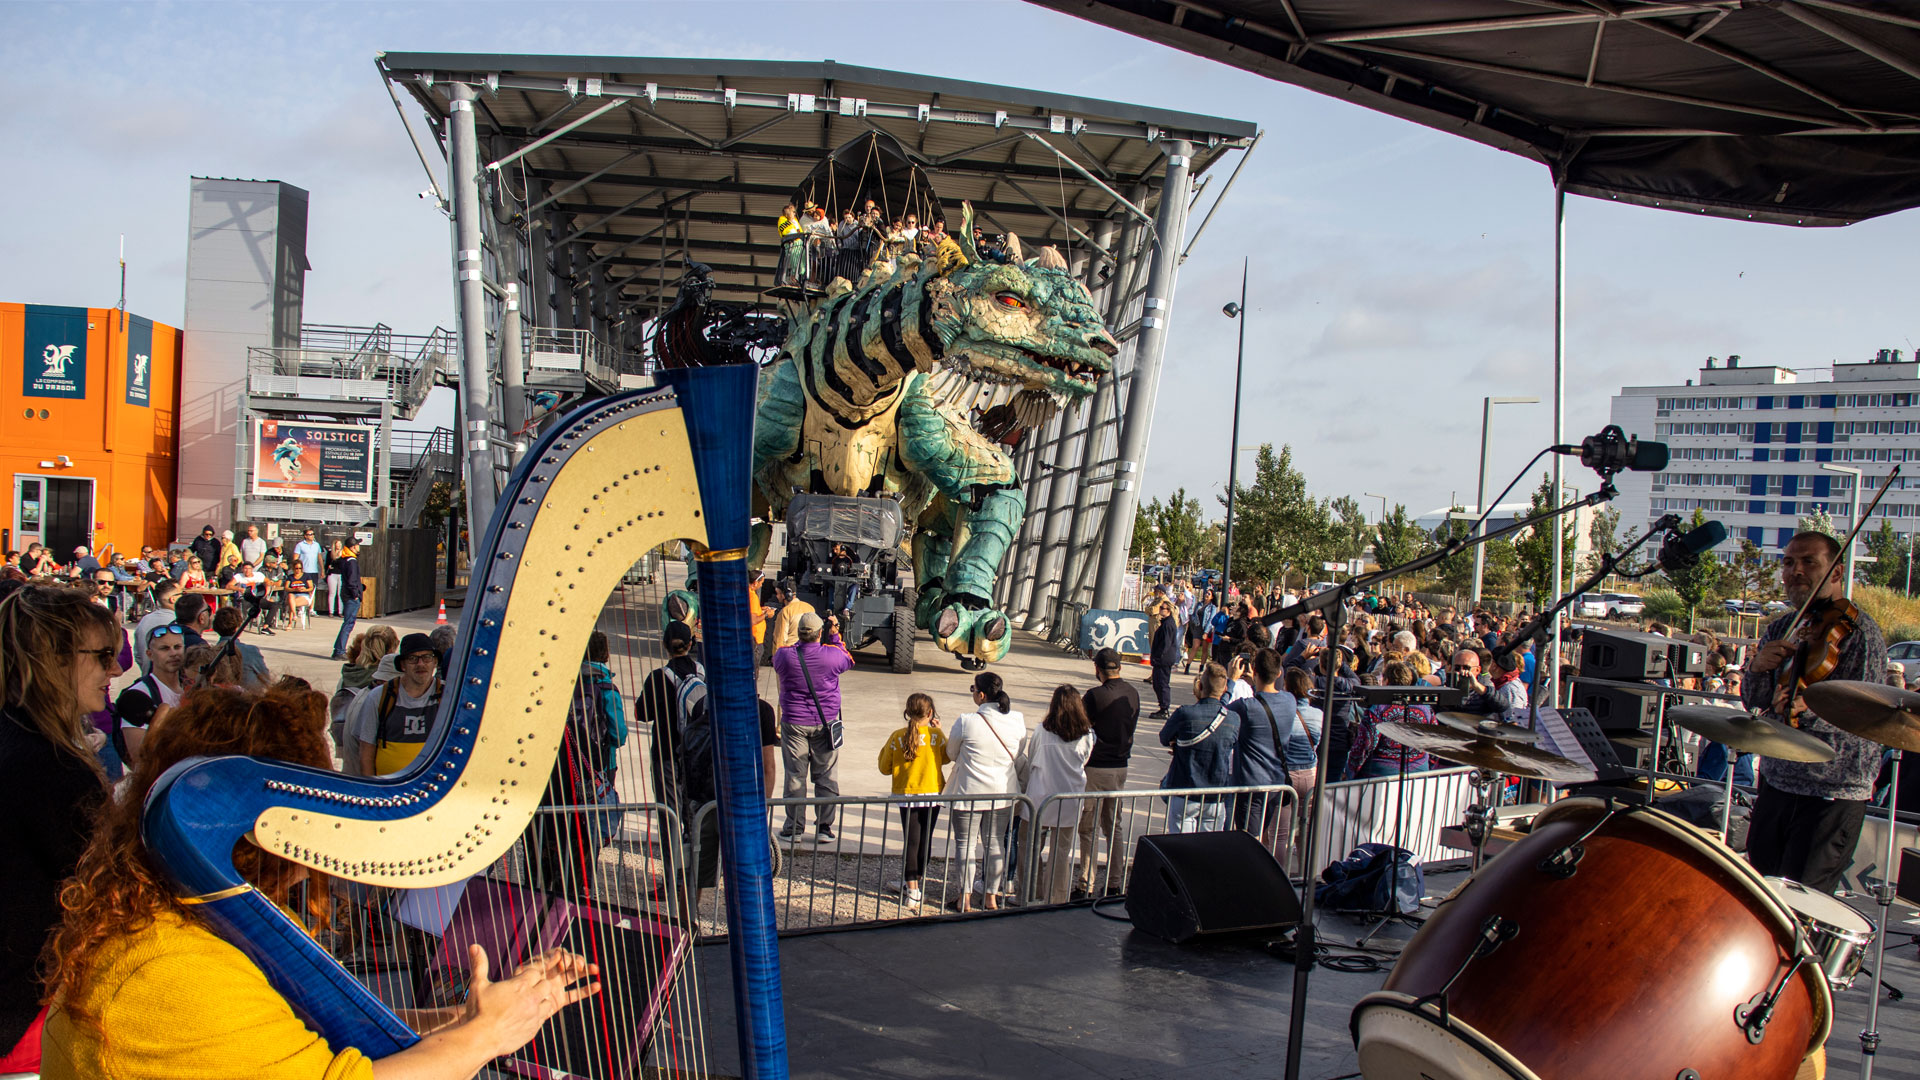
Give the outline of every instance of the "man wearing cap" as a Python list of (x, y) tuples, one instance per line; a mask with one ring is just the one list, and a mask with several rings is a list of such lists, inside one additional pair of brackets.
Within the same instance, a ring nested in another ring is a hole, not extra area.
[(675, 739), (680, 725), (679, 708), (680, 688), (683, 681), (696, 676), (704, 678), (704, 668), (693, 655), (694, 637), (691, 627), (683, 621), (675, 620), (668, 623), (661, 633), (666, 662), (649, 673), (635, 698), (635, 720), (648, 725), (650, 735), (649, 762), (654, 788), (654, 800), (672, 805), (677, 803), (677, 779), (674, 772)]
[(813, 606), (797, 597), (794, 583), (791, 578), (781, 578), (776, 582), (775, 591), (776, 602), (779, 606), (772, 620), (769, 645), (769, 664), (773, 653), (797, 643), (799, 620), (806, 615), (815, 614)]
[[(773, 664), (778, 681), (784, 770), (784, 798), (805, 798), (808, 777), (812, 778), (815, 798), (830, 799), (840, 795), (836, 772), (838, 748), (834, 746), (828, 724), (841, 715), (839, 675), (853, 666), (852, 658), (837, 634), (837, 622), (809, 611), (797, 619), (797, 642), (776, 651)], [(780, 837), (793, 840), (805, 833), (804, 806), (790, 806)], [(817, 807), (817, 836), (822, 841), (833, 840), (834, 805)]]
[(398, 677), (359, 696), (348, 721), (348, 730), (360, 775), (373, 776), (393, 774), (409, 765), (423, 748), (444, 687), (437, 677), (437, 657), (427, 634), (411, 633), (401, 640), (397, 662)]

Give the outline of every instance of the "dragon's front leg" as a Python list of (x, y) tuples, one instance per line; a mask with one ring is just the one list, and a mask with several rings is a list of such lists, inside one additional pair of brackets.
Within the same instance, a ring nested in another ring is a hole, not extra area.
[(928, 479), (947, 504), (930, 515), (932, 535), (924, 543), (916, 538), (916, 583), (921, 593), (916, 616), (942, 649), (983, 662), (1002, 660), (1011, 646), (1011, 621), (992, 604), (994, 581), (1026, 507), (1023, 493), (1019, 490), (1011, 458), (957, 416), (932, 405), (918, 379), (903, 400), (899, 415), (901, 458), (910, 469)]

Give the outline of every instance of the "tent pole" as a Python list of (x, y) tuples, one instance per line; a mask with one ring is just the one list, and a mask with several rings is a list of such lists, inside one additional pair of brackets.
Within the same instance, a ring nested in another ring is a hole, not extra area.
[[(1564, 177), (1556, 177), (1554, 191), (1554, 311), (1552, 445), (1564, 445), (1565, 389), (1564, 371), (1566, 334), (1566, 195)], [(1554, 617), (1548, 655), (1536, 658), (1536, 663), (1551, 662), (1548, 672), (1552, 677), (1552, 693), (1557, 701), (1562, 688), (1560, 683), (1563, 613)], [(1564, 543), (1567, 518), (1561, 515), (1553, 520), (1552, 586), (1548, 591), (1551, 596), (1557, 596), (1564, 580)], [(1557, 509), (1563, 502), (1562, 455), (1553, 454), (1551, 469), (1552, 506)]]

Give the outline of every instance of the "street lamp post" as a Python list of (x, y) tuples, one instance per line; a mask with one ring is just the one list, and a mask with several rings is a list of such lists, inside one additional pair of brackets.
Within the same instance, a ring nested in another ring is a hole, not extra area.
[[(1860, 498), (1863, 475), (1859, 468), (1828, 463), (1821, 463), (1820, 468), (1825, 471), (1850, 476), (1852, 480), (1851, 486), (1852, 490), (1849, 529), (1858, 524), (1860, 511)], [(1845, 595), (1850, 600), (1853, 591), (1855, 564), (1855, 544), (1850, 544), (1844, 554), (1846, 561), (1846, 574)]]
[[(1482, 518), (1486, 517), (1485, 495), (1490, 419), (1493, 406), (1504, 404), (1528, 404), (1539, 403), (1539, 397), (1483, 397), (1483, 419), (1480, 446), (1480, 459), (1476, 494), (1475, 515)], [(1477, 607), (1481, 600), (1484, 565), (1484, 545), (1476, 545), (1474, 549), (1474, 564), (1470, 605)], [(1476, 532), (1476, 536), (1484, 533), (1486, 525), (1482, 524)], [(1555, 529), (1558, 536), (1558, 526), (1556, 522)]]
[[(1377, 493), (1363, 492), (1363, 497), (1378, 498), (1381, 503), (1380, 528), (1383, 536), (1385, 520), (1387, 516), (1387, 496)], [(1386, 564), (1382, 560), (1379, 565), (1384, 569)]]
[(1915, 539), (1920, 536), (1920, 529), (1909, 533), (1909, 556), (1906, 564), (1904, 593), (1910, 597), (1912, 593), (1912, 570), (1915, 546)]
[(1223, 547), (1223, 569), (1219, 595), (1223, 602), (1231, 583), (1231, 566), (1234, 530), (1234, 502), (1237, 480), (1238, 443), (1246, 319), (1245, 310), (1249, 259), (1243, 259), (1243, 276), (1240, 300), (1237, 304), (1230, 302), (1223, 306), (1223, 313), (1239, 322), (1239, 338), (1236, 356), (1236, 369), (1232, 410), (1229, 472)]

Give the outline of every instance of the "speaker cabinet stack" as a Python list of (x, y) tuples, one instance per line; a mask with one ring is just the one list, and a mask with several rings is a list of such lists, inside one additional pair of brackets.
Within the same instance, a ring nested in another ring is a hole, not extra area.
[(1705, 648), (1697, 643), (1654, 634), (1589, 628), (1582, 635), (1579, 674), (1573, 689), (1572, 707), (1587, 711), (1610, 742), (1620, 763), (1645, 767), (1647, 754), (1652, 752), (1652, 733), (1661, 695), (1679, 679), (1704, 674), (1706, 667)]

